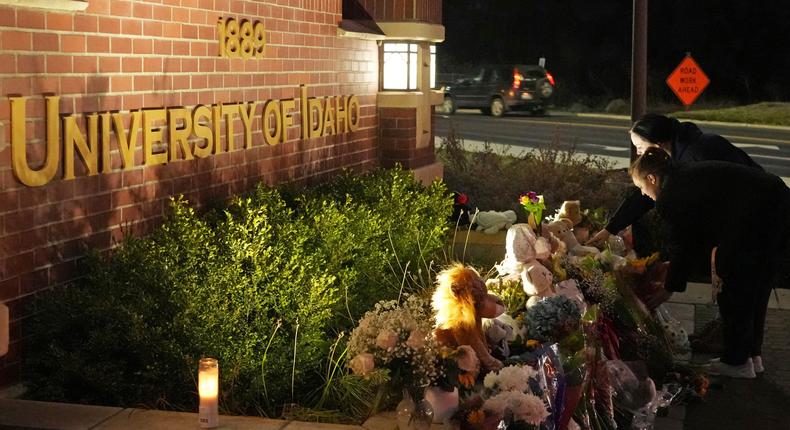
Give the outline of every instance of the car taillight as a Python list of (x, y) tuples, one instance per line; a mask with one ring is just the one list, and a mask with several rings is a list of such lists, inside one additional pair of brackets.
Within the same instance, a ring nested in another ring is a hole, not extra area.
[(513, 74), (513, 88), (516, 89), (520, 88), (521, 84), (523, 80), (523, 76), (520, 74), (518, 69), (514, 69)]
[(555, 80), (553, 76), (550, 72), (546, 71), (546, 76), (549, 82), (552, 86), (555, 86)]

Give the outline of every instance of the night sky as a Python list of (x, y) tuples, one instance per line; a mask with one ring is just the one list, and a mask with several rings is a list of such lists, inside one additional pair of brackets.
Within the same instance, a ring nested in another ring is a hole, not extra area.
[[(439, 45), (439, 73), (471, 71), (479, 62), (516, 63), (537, 63), (539, 57), (546, 57), (546, 67), (558, 80), (557, 104), (579, 101), (589, 105), (598, 105), (614, 98), (628, 98), (630, 89), (632, 0), (444, 0), (445, 42)], [(671, 101), (674, 96), (663, 81), (689, 51), (712, 81), (698, 101), (711, 103), (728, 102), (790, 101), (790, 0), (651, 0), (649, 4), (648, 27), (648, 102)]]

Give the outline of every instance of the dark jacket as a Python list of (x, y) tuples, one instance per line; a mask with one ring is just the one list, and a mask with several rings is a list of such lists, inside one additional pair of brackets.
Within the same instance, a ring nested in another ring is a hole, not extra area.
[(790, 190), (779, 177), (764, 171), (731, 163), (709, 161), (675, 166), (660, 182), (661, 187), (656, 204), (658, 213), (669, 229), (670, 267), (665, 286), (668, 291), (684, 291), (693, 257), (688, 250), (705, 249), (709, 256), (712, 248), (717, 246), (716, 269), (725, 284), (732, 280), (741, 285), (767, 272), (778, 271), (778, 259), (786, 255), (787, 239), (790, 232)]
[[(689, 122), (678, 123), (678, 130), (675, 138), (671, 144), (671, 157), (674, 163), (680, 164), (716, 160), (732, 162), (763, 170), (763, 169), (742, 150), (736, 147), (722, 136), (704, 133), (693, 123)], [(628, 193), (625, 199), (610, 220), (605, 229), (611, 233), (615, 234), (633, 223), (654, 207), (654, 203), (650, 198), (643, 196), (637, 188), (633, 187)]]

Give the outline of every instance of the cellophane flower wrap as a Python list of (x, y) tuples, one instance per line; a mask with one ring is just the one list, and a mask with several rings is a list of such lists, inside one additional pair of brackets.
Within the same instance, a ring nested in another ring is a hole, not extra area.
[(381, 301), (365, 314), (351, 334), (348, 346), (349, 366), (353, 372), (364, 376), (375, 370), (383, 369), (389, 372), (390, 382), (394, 390), (405, 388), (417, 393), (420, 388), (430, 386), (437, 377), (436, 363), (438, 350), (436, 341), (432, 334), (433, 318), (429, 302), (414, 295), (407, 295), (400, 304), (397, 300)]

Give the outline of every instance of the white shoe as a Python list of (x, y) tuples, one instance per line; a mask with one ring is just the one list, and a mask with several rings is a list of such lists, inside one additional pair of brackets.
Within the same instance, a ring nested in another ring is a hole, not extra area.
[(751, 359), (753, 363), (754, 371), (756, 373), (763, 373), (765, 370), (763, 365), (761, 356), (755, 356), (751, 358)]
[(733, 378), (752, 379), (756, 378), (755, 368), (752, 360), (750, 357), (743, 365), (730, 365), (723, 363), (718, 359), (711, 360), (710, 366), (707, 372), (711, 375), (719, 375), (728, 376)]

